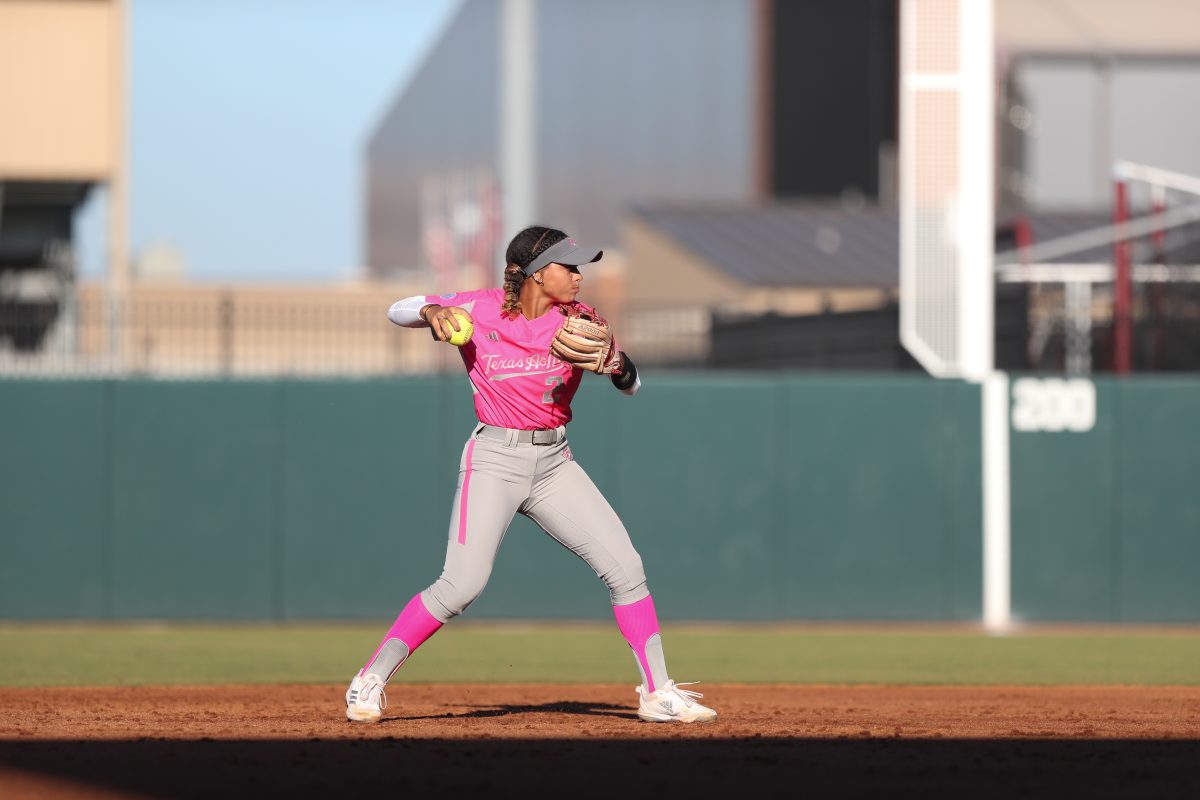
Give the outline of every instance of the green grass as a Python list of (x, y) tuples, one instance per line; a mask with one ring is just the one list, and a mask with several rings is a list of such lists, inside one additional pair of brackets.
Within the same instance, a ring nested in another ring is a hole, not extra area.
[[(1200, 684), (1200, 631), (1194, 629), (1037, 632), (999, 638), (957, 629), (882, 629), (779, 626), (679, 626), (664, 629), (669, 666), (677, 679), (722, 683), (1054, 684)], [(128, 625), (0, 625), (0, 686), (32, 686), (321, 682), (343, 683), (370, 653), (385, 629), (379, 626), (345, 625), (146, 626)], [(477, 622), (450, 625), (409, 661), (396, 680), (415, 682), (481, 682), (636, 683), (636, 670), (627, 647), (612, 624), (543, 625)]]

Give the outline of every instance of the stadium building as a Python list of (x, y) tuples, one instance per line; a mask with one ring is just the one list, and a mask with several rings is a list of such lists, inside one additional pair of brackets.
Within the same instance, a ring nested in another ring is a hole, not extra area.
[[(658, 362), (738, 366), (744, 348), (717, 340), (741, 329), (749, 342), (763, 339), (753, 319), (778, 332), (781, 317), (822, 317), (794, 320), (799, 351), (772, 363), (837, 368), (913, 368), (895, 334), (899, 255), (895, 229), (899, 5), (887, 0), (593, 2), (533, 2), (525, 28), (529, 78), (513, 90), (514, 56), (500, 45), (512, 31), (511, 4), (467, 0), (375, 132), (368, 147), (367, 259), (375, 275), (415, 274), (438, 289), (492, 284), (502, 242), (525, 221), (552, 223), (611, 250), (602, 267), (605, 306), (622, 324), (626, 341), (658, 350), (645, 355)], [(1173, 115), (1200, 100), (1200, 51), (1178, 24), (1178, 5), (1163, 0), (1135, 8), (1118, 2), (1044, 4), (1028, 0), (996, 3), (997, 251), (1100, 227), (1111, 220), (1112, 162), (1119, 157), (1166, 161), (1173, 169), (1200, 173), (1189, 137), (1200, 123), (1189, 115), (1173, 128), (1150, 124), (1155, 106)], [(1087, 330), (1073, 338), (1062, 279), (1047, 288), (1016, 280), (998, 290), (997, 367), (1099, 370), (1109, 366), (1109, 286), (1090, 287)], [(527, 108), (534, 163), (510, 170), (512, 114)], [(1095, 247), (1049, 260), (1058, 264), (1111, 261)], [(1170, 320), (1165, 351), (1187, 351), (1188, 334)], [(1146, 356), (1142, 368), (1187, 369), (1187, 358)], [(515, 192), (525, 198), (520, 219), (505, 220), (503, 196)], [(1148, 102), (1145, 86), (1167, 87), (1163, 96)], [(829, 346), (812, 352), (814, 325)], [(1086, 126), (1067, 116), (1086, 113)]]

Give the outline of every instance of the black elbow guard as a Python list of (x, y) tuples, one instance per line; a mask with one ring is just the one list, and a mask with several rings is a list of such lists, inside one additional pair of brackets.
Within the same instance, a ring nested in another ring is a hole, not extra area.
[(632, 361), (624, 351), (620, 351), (622, 362), (622, 371), (618, 374), (613, 374), (610, 376), (613, 384), (617, 389), (623, 391), (632, 387), (637, 379), (637, 372), (636, 367)]

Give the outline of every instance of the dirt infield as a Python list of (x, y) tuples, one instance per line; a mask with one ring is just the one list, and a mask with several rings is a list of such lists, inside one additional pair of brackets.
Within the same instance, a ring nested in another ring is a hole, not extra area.
[(840, 796), (918, 791), (925, 796), (1193, 796), (1200, 783), (1200, 687), (992, 687), (700, 686), (721, 717), (709, 725), (667, 726), (638, 723), (629, 686), (400, 685), (389, 691), (390, 706), (381, 725), (354, 725), (342, 719), (341, 686), (172, 687), (79, 689), (0, 689), (0, 797), (204, 797), (242, 795), (332, 796), (359, 792), (566, 793), (574, 797), (656, 796), (682, 790), (708, 797), (737, 793)]

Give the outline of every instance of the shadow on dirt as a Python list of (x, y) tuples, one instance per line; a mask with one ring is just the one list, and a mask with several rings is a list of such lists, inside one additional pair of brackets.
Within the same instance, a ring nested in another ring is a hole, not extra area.
[[(372, 738), (288, 740), (0, 741), (0, 797), (8, 770), (70, 781), (86, 794), (88, 789), (166, 798), (198, 798), (252, 796), (327, 797), (350, 796), (446, 797), (460, 794), (491, 798), (564, 793), (571, 798), (700, 797), (898, 796), (994, 798), (1009, 797), (1193, 797), (1200, 768), (1200, 740), (1022, 740), (689, 738), (496, 740)], [(604, 705), (586, 705), (579, 713), (609, 713)], [(519, 706), (498, 713), (521, 714)]]
[(448, 713), (422, 716), (386, 717), (378, 724), (385, 726), (393, 724), (420, 720), (451, 719), (490, 718), (532, 713), (556, 713), (589, 716), (604, 716), (636, 721), (639, 717), (626, 706), (604, 703), (594, 703), (567, 701), (531, 705), (498, 705), (481, 708), (475, 705), (462, 704), (461, 708), (471, 708), (475, 710), (459, 713)]

